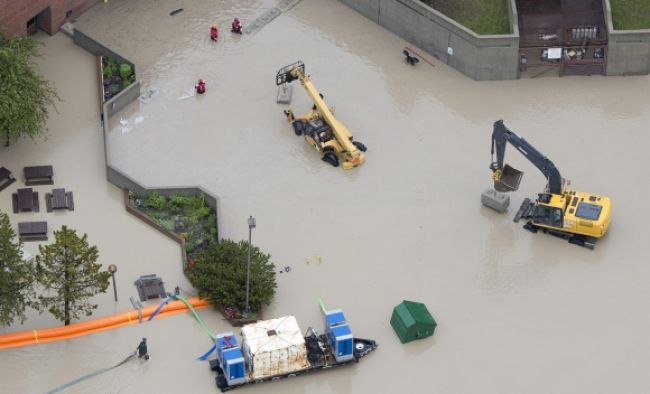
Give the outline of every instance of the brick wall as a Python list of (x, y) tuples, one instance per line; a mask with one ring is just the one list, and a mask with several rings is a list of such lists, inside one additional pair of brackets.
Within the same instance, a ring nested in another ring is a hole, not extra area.
[[(50, 34), (55, 34), (64, 23), (79, 16), (93, 5), (99, 0), (0, 0), (0, 25), (3, 31), (10, 36), (22, 36), (27, 34), (27, 22), (34, 16), (39, 15), (38, 20), (38, 27)], [(66, 17), (67, 11), (72, 11), (70, 16)]]

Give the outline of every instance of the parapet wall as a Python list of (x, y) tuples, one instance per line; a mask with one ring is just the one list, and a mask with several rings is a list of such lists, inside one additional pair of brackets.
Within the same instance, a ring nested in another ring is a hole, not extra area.
[(605, 15), (608, 33), (608, 50), (606, 72), (607, 75), (645, 75), (650, 74), (650, 29), (636, 30), (614, 30), (611, 14), (611, 6), (609, 0), (603, 0), (603, 4), (605, 8)]
[(466, 75), (476, 80), (504, 80), (517, 78), (518, 70), (519, 32), (515, 0), (508, 0), (512, 34), (502, 35), (479, 35), (417, 0), (338, 0), (358, 12)]
[[(110, 148), (108, 141), (109, 127), (109, 119), (120, 110), (140, 96), (140, 84), (136, 67), (134, 63), (118, 54), (74, 27), (72, 36), (75, 43), (92, 54), (98, 56), (112, 57), (118, 59), (122, 63), (131, 64), (136, 73), (136, 81), (118, 94), (102, 104), (102, 127), (107, 181), (121, 189), (131, 191), (135, 194), (145, 196), (152, 191), (168, 197), (174, 194), (188, 196), (203, 195), (206, 204), (216, 212), (217, 230), (219, 235), (222, 229), (221, 224), (221, 214), (219, 198), (199, 186), (190, 186), (186, 187), (180, 186), (148, 186), (137, 181), (112, 165), (111, 159)], [(150, 220), (144, 220), (154, 227), (160, 230), (162, 228)], [(181, 239), (170, 233), (165, 234), (176, 240)], [(133, 209), (129, 209), (129, 204), (125, 202), (127, 211), (134, 213)], [(100, 63), (98, 65), (98, 77), (102, 72)], [(185, 256), (184, 247), (181, 254)], [(101, 92), (101, 86), (97, 87)], [(101, 83), (98, 78), (98, 85)], [(137, 216), (142, 218), (142, 214)]]

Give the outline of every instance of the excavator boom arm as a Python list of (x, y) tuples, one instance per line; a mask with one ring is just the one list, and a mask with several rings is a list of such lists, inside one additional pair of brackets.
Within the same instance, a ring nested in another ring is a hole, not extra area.
[[(527, 141), (505, 126), (502, 120), (498, 120), (494, 125), (492, 137), (492, 149), (493, 161), (490, 168), (494, 171), (502, 171), (504, 167), (504, 163), (506, 144), (508, 142), (514, 146), (521, 153), (544, 174), (548, 181), (549, 192), (553, 194), (561, 194), (562, 184), (562, 179), (558, 170), (552, 162), (552, 161), (532, 146)], [(493, 159), (496, 150), (496, 160)]]

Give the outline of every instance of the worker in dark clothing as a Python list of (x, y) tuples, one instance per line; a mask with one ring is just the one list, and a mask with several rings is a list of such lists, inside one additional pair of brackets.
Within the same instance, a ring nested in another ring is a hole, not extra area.
[(147, 360), (149, 359), (148, 351), (146, 342), (146, 338), (143, 338), (137, 348), (138, 357)]

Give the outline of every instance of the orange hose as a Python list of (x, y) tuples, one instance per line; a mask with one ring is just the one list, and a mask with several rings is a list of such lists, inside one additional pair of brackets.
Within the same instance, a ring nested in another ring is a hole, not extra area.
[[(41, 329), (36, 329), (8, 334), (0, 336), (0, 349), (24, 346), (34, 344), (38, 344), (74, 338), (112, 329), (136, 323), (138, 315), (137, 310), (131, 310), (106, 317), (84, 322), (74, 323), (67, 326)], [(181, 301), (172, 301), (163, 307), (156, 317), (161, 317), (170, 316), (187, 311), (188, 307)], [(197, 309), (209, 306), (208, 302), (197, 297), (193, 297), (188, 299), (192, 306)], [(142, 316), (143, 320), (149, 317), (155, 310), (158, 306), (149, 306), (142, 309)]]

